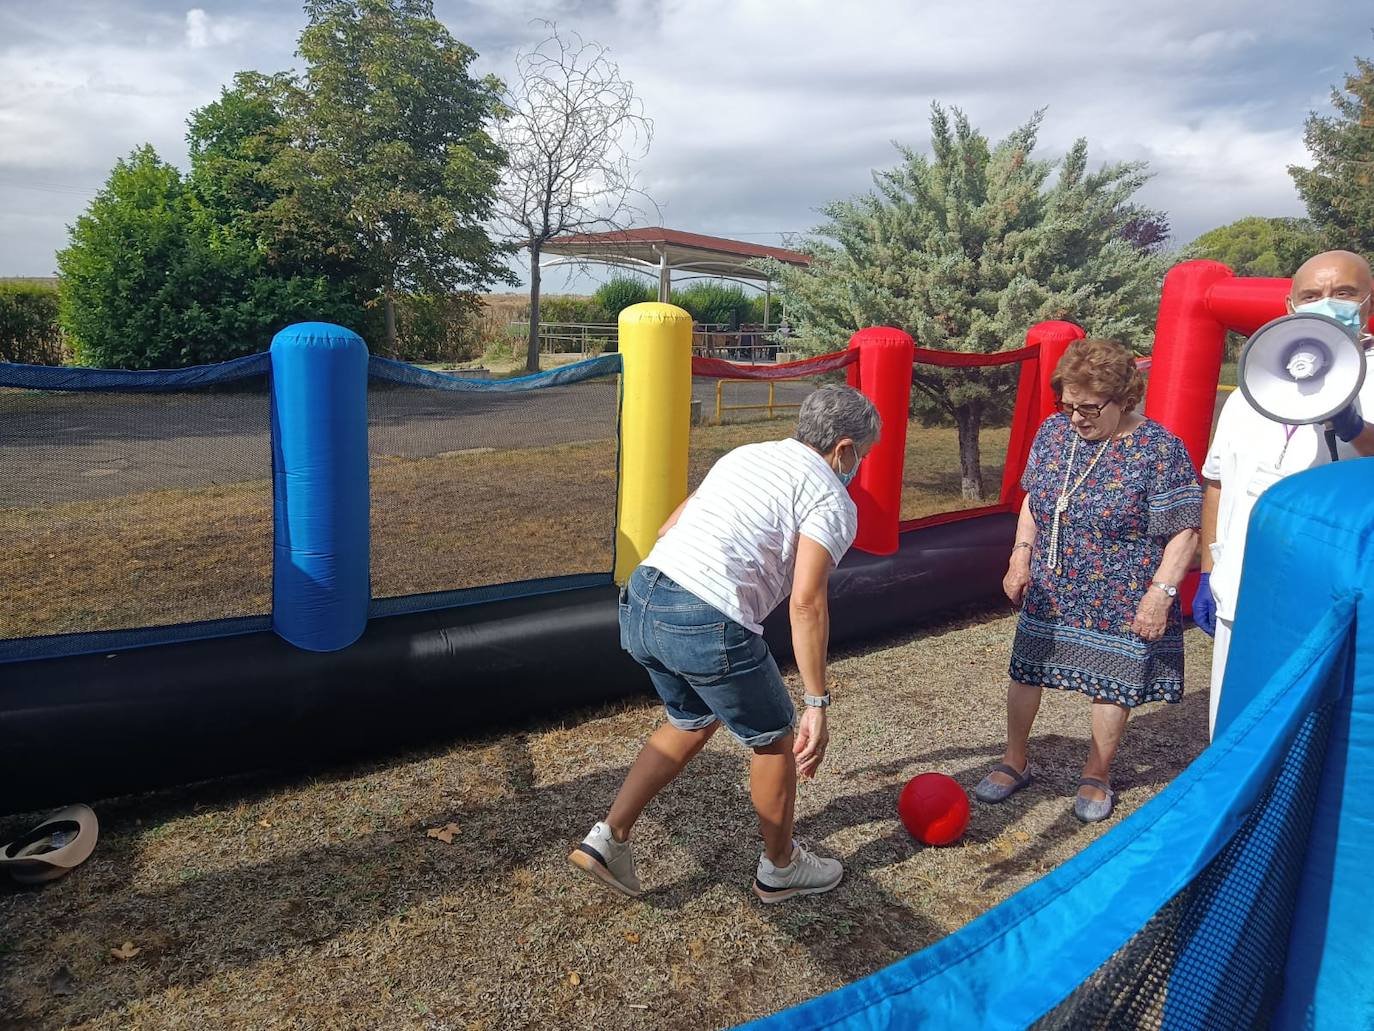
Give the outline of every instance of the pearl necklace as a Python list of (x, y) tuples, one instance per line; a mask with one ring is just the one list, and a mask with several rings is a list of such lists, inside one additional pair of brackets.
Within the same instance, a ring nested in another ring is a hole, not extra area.
[(1072, 487), (1068, 486), (1076, 456), (1077, 446), (1080, 438), (1075, 434), (1066, 468), (1063, 486), (1054, 504), (1047, 558), (1047, 567), (1059, 572), (1059, 545), (1061, 516), (1066, 512), (1070, 495), (1082, 485), (1094, 467), (1110, 445), (1112, 437), (1107, 438)]

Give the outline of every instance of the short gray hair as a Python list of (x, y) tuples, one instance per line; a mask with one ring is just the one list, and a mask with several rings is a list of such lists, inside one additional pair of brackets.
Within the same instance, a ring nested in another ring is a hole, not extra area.
[(801, 405), (798, 422), (797, 439), (823, 454), (832, 450), (841, 439), (851, 438), (859, 448), (870, 445), (878, 439), (881, 427), (880, 415), (869, 399), (853, 388), (841, 385), (825, 385), (807, 396)]

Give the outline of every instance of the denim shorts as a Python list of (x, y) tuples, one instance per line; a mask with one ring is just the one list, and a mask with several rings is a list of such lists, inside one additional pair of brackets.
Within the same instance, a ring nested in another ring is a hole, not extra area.
[(795, 717), (793, 702), (764, 639), (690, 593), (657, 569), (640, 565), (620, 595), (619, 617), (622, 647), (646, 669), (674, 727), (689, 731), (703, 729), (718, 720), (744, 745), (755, 748), (770, 744), (791, 733)]

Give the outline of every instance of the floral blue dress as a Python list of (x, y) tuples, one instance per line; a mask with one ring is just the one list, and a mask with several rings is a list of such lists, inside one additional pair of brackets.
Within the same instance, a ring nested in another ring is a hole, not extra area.
[(1148, 643), (1130, 629), (1140, 600), (1149, 588), (1168, 540), (1182, 530), (1200, 527), (1202, 492), (1183, 442), (1149, 419), (1126, 436), (1104, 443), (1079, 440), (1068, 484), (1071, 488), (1102, 450), (1086, 478), (1070, 495), (1060, 522), (1057, 566), (1051, 569), (1047, 561), (1054, 507), (1061, 492), (1076, 433), (1065, 415), (1055, 414), (1042, 425), (1034, 441), (1022, 480), (1038, 530), (1031, 574), (1012, 649), (1010, 677), (1023, 684), (1074, 690), (1128, 707), (1151, 701), (1180, 702), (1183, 690), (1183, 647), (1179, 604), (1172, 604), (1163, 637)]

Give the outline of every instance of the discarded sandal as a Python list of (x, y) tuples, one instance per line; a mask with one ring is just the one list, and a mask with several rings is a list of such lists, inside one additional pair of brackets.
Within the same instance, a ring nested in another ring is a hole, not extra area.
[(0, 872), (8, 873), (20, 884), (36, 884), (58, 879), (88, 859), (95, 847), (98, 836), (98, 822), (95, 814), (88, 806), (77, 804), (53, 813), (36, 827), (0, 848)]

